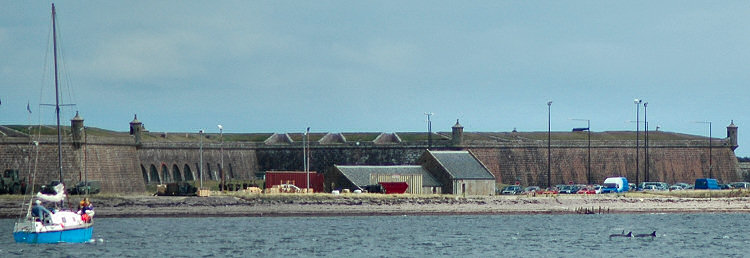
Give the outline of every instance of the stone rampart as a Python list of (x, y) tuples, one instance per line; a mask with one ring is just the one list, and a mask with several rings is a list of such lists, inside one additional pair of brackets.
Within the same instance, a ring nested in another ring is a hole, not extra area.
[[(636, 161), (636, 149), (632, 146), (619, 147), (606, 144), (591, 144), (591, 183), (601, 183), (605, 178), (613, 176), (626, 176), (631, 182), (660, 181), (671, 183), (682, 182), (692, 183), (696, 178), (713, 177), (725, 182), (741, 180), (742, 174), (733, 151), (729, 147), (711, 147), (711, 160), (709, 160), (709, 146), (693, 146), (683, 143), (672, 145), (661, 143), (648, 148), (648, 175), (646, 171), (645, 151), (642, 145), (639, 151), (638, 161)], [(523, 146), (515, 145), (504, 147), (468, 147), (490, 170), (496, 177), (498, 183), (511, 184), (519, 182), (523, 185), (547, 185), (547, 167), (548, 158), (546, 146)], [(588, 183), (587, 171), (589, 152), (588, 146), (563, 147), (559, 144), (551, 146), (550, 174), (551, 184)], [(709, 170), (709, 162), (713, 167)], [(639, 170), (635, 169), (638, 162)]]
[[(85, 179), (101, 182), (103, 191), (112, 192), (143, 192), (145, 188), (141, 181), (135, 180), (141, 178), (136, 166), (137, 157), (135, 147), (117, 139), (112, 139), (91, 137), (91, 141), (79, 148), (74, 146), (68, 137), (64, 137), (62, 147), (62, 163), (64, 180), (69, 186), (77, 183)], [(59, 180), (57, 137), (45, 136), (38, 137), (34, 140), (38, 145), (31, 143), (27, 137), (5, 138), (0, 143), (0, 169), (15, 169), (20, 171), (20, 176), (26, 179), (29, 184), (39, 185), (48, 183), (54, 180)]]
[[(124, 135), (116, 137), (86, 137), (80, 147), (75, 147), (67, 136), (63, 140), (63, 165), (66, 181), (77, 182), (85, 178), (101, 181), (104, 192), (144, 192), (147, 184), (153, 184), (198, 179), (201, 144), (193, 139), (189, 142), (169, 142), (151, 141), (136, 145), (133, 136)], [(645, 150), (641, 141), (638, 162), (640, 168), (636, 179), (635, 141), (629, 140), (601, 140), (591, 142), (591, 183), (600, 183), (608, 176), (626, 176), (632, 182), (641, 181), (690, 182), (697, 178), (713, 176), (723, 182), (740, 181), (744, 179), (733, 151), (725, 139), (711, 141), (711, 159), (708, 158), (709, 148), (706, 140), (649, 141), (648, 172), (646, 175)], [(253, 179), (264, 171), (283, 170), (303, 170), (302, 142), (271, 144), (260, 142), (223, 142), (209, 141), (203, 143), (203, 167), (205, 180), (219, 179), (219, 167), (223, 159), (227, 179)], [(443, 142), (433, 143), (433, 150), (463, 148), (473, 152), (496, 177), (498, 183), (511, 184), (517, 181), (524, 185), (545, 186), (547, 181), (547, 143), (541, 140), (511, 140), (494, 142), (468, 141), (458, 145)], [(372, 142), (310, 143), (310, 170), (326, 172), (334, 165), (414, 165), (427, 147), (427, 142), (407, 141), (398, 143), (376, 144)], [(36, 183), (57, 180), (57, 157), (56, 136), (46, 136), (38, 139), (39, 147), (35, 149), (27, 137), (0, 137), (0, 169), (18, 169), (23, 176), (28, 176), (36, 163)], [(587, 183), (588, 141), (574, 140), (567, 141), (553, 140), (551, 144), (551, 183), (556, 184), (572, 182)]]

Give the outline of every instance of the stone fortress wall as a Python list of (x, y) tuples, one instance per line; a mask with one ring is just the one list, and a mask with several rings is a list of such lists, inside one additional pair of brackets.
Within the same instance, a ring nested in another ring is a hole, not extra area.
[[(130, 134), (100, 137), (69, 133), (63, 137), (63, 167), (66, 181), (77, 182), (85, 178), (102, 182), (103, 192), (144, 192), (147, 184), (197, 180), (201, 153), (203, 157), (204, 180), (218, 180), (222, 157), (227, 179), (254, 179), (266, 171), (303, 170), (302, 140), (293, 141), (289, 136), (274, 134), (265, 141), (219, 141), (204, 135), (206, 142), (196, 141), (197, 134), (185, 135), (185, 140), (170, 140), (165, 133), (161, 135), (145, 131), (141, 123), (135, 119), (131, 124)], [(346, 141), (345, 134), (328, 134), (310, 143), (310, 170), (326, 172), (334, 165), (413, 165), (428, 146), (435, 150), (468, 149), (495, 175), (498, 183), (547, 186), (547, 140), (475, 140), (476, 136), (484, 133), (464, 133), (458, 122), (451, 134), (437, 133), (430, 144), (425, 140), (402, 141), (397, 134), (384, 134), (371, 141)], [(648, 170), (646, 174), (645, 152), (642, 139), (638, 151), (638, 181), (693, 182), (695, 178), (713, 177), (725, 182), (746, 180), (734, 153), (737, 126), (726, 128), (731, 137), (712, 140), (710, 146), (711, 157), (709, 162), (709, 142), (699, 137), (680, 140), (653, 140), (649, 141)], [(590, 149), (587, 141), (575, 140), (551, 140), (550, 184), (579, 183), (600, 183), (608, 176), (626, 176), (632, 182), (636, 181), (636, 149), (634, 140), (592, 140)], [(0, 127), (0, 169), (18, 169), (22, 176), (29, 176), (36, 163), (36, 183), (57, 180), (57, 158), (56, 137), (46, 136), (37, 139), (38, 148), (22, 133), (7, 127)], [(82, 119), (71, 127), (73, 132), (81, 131)], [(591, 174), (587, 172), (589, 149), (591, 157)]]

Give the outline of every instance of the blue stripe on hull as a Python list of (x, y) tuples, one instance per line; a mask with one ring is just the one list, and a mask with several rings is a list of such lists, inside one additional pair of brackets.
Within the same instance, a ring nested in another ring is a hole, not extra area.
[(60, 242), (69, 243), (80, 243), (89, 242), (92, 237), (93, 231), (93, 226), (85, 228), (59, 231), (38, 233), (22, 232), (14, 232), (14, 238), (17, 243), (62, 243)]

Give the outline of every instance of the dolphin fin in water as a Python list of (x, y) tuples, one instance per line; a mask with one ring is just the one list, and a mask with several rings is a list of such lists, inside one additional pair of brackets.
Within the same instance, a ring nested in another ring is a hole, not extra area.
[(627, 234), (624, 234), (624, 230), (622, 234), (612, 234), (608, 237), (610, 238), (615, 237), (625, 237), (629, 238), (632, 237), (632, 232), (628, 232)]
[(656, 237), (656, 231), (651, 232), (653, 233), (647, 234), (636, 234), (635, 237)]

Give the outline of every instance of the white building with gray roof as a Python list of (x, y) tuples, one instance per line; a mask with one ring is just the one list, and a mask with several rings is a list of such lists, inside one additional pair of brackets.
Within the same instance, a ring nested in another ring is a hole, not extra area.
[(332, 172), (328, 174), (326, 180), (332, 189), (369, 190), (370, 186), (377, 185), (381, 182), (406, 182), (410, 185), (406, 193), (419, 194), (490, 195), (494, 195), (495, 191), (495, 178), (484, 165), (469, 151), (434, 151), (428, 150), (420, 157), (418, 165), (377, 166), (365, 165), (334, 165)]
[(334, 189), (355, 189), (364, 190), (381, 182), (406, 182), (410, 185), (406, 192), (413, 194), (429, 194), (431, 193), (438, 194), (442, 193), (442, 185), (427, 171), (422, 166), (414, 165), (380, 166), (354, 165), (345, 166), (343, 165), (335, 165), (333, 170), (334, 184)]
[(442, 190), (444, 194), (464, 195), (494, 195), (496, 186), (496, 180), (494, 176), (484, 164), (469, 151), (464, 150), (454, 151), (441, 151), (427, 150), (420, 158), (418, 163), (433, 175), (443, 186)]

